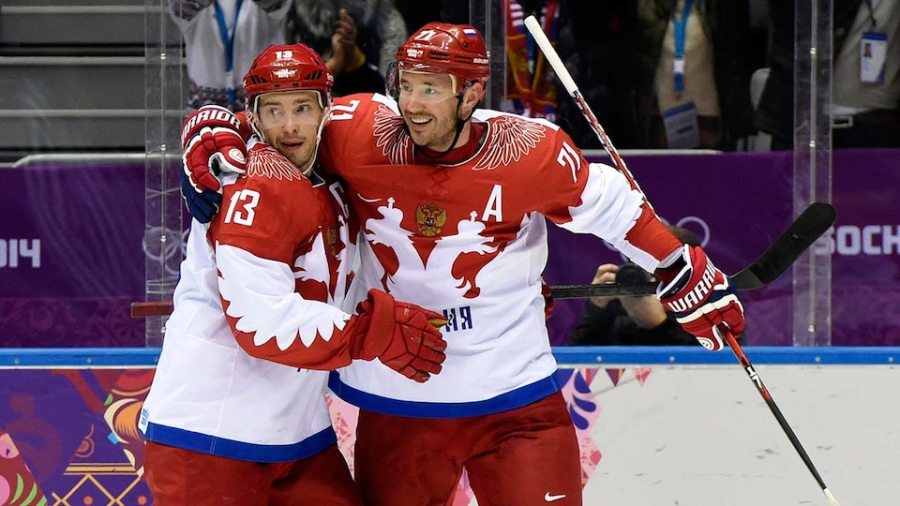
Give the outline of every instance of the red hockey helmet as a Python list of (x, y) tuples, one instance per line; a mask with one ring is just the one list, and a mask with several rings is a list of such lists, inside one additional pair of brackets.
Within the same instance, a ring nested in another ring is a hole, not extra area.
[(324, 108), (331, 104), (331, 92), (334, 82), (334, 77), (328, 70), (320, 55), (304, 44), (297, 43), (285, 45), (270, 45), (255, 58), (243, 79), (243, 82), (247, 97), (248, 108), (252, 111), (255, 98), (262, 94), (273, 92), (307, 90), (316, 91), (320, 93), (322, 107)]
[(396, 57), (398, 70), (448, 74), (454, 77), (456, 94), (464, 90), (467, 83), (474, 82), (486, 83), (490, 73), (489, 55), (483, 38), (479, 31), (470, 25), (457, 25), (439, 22), (433, 22), (427, 24), (412, 34), (406, 42), (399, 46)]

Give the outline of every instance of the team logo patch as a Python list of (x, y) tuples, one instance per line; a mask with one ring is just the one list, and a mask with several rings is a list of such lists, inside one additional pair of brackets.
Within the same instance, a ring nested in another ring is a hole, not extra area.
[(403, 127), (403, 118), (398, 115), (384, 105), (379, 105), (375, 113), (373, 134), (376, 139), (376, 145), (382, 148), (383, 155), (393, 164), (402, 165), (412, 162), (411, 139)]
[(446, 221), (447, 217), (446, 211), (432, 204), (425, 204), (417, 207), (416, 212), (416, 220), (420, 232), (425, 236), (431, 237), (440, 233), (442, 228)]
[(296, 166), (273, 147), (259, 143), (252, 148), (249, 154), (249, 158), (247, 168), (247, 175), (251, 177), (264, 177), (272, 179), (291, 181), (292, 180), (299, 180), (305, 177)]
[(537, 122), (518, 118), (510, 115), (501, 115), (489, 121), (489, 126), (493, 131), (493, 135), (488, 135), (487, 145), (482, 149), (482, 155), (474, 165), (472, 170), (492, 170), (500, 166), (507, 166), (526, 157), (531, 150), (535, 148), (546, 135), (546, 127)]
[(279, 69), (273, 72), (275, 76), (281, 79), (286, 79), (294, 77), (298, 71), (295, 69), (284, 69)]

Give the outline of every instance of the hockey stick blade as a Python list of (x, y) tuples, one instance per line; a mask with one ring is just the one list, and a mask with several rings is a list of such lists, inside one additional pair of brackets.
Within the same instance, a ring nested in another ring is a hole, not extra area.
[[(728, 276), (738, 290), (756, 289), (773, 282), (790, 267), (797, 258), (831, 227), (835, 220), (836, 212), (833, 206), (827, 203), (817, 202), (807, 207), (782, 235), (761, 255), (753, 262), (733, 276)], [(552, 297), (557, 300), (608, 296), (638, 296), (656, 294), (657, 284), (652, 282), (632, 285), (609, 284), (587, 285), (563, 285), (551, 287)]]
[(739, 289), (752, 289), (761, 287), (774, 281), (793, 264), (802, 253), (806, 250), (823, 234), (833, 225), (836, 217), (836, 212), (833, 206), (827, 203), (815, 202), (806, 208), (787, 230), (758, 258), (746, 268), (734, 275), (731, 279)]

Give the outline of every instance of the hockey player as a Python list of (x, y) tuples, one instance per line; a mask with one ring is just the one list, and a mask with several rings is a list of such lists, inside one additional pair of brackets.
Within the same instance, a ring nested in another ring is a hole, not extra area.
[[(360, 407), (355, 458), (356, 477), (366, 504), (398, 506), (445, 503), (464, 469), (480, 503), (581, 505), (581, 470), (575, 432), (554, 375), (556, 368), (547, 337), (540, 277), (548, 255), (546, 218), (569, 231), (598, 235), (661, 280), (657, 295), (682, 326), (711, 351), (723, 347), (718, 324), (740, 334), (744, 324), (743, 308), (728, 280), (707, 258), (701, 247), (683, 246), (665, 227), (639, 192), (614, 167), (588, 162), (566, 134), (549, 122), (477, 108), (489, 76), (489, 58), (481, 35), (472, 26), (431, 23), (418, 30), (398, 49), (392, 96), (355, 95), (336, 100), (322, 150), (322, 164), (346, 181), (350, 202), (365, 236), (351, 300), (378, 286), (398, 297), (441, 310), (449, 321), (444, 331), (448, 344), (444, 373), (425, 384), (404, 383), (377, 362), (357, 362), (331, 376), (329, 387), (344, 399)], [(209, 177), (206, 160), (224, 150), (212, 144), (189, 173), (194, 181)]]
[[(224, 197), (229, 206), (208, 227), (194, 220), (175, 298), (175, 310), (168, 322), (161, 358), (138, 425), (148, 441), (145, 462), (146, 479), (157, 505), (269, 505), (308, 504), (355, 505), (362, 504), (346, 463), (338, 450), (324, 394), (328, 371), (349, 364), (352, 359), (378, 360), (404, 381), (423, 382), (440, 371), (446, 344), (429, 320), (442, 321), (441, 315), (398, 301), (383, 291), (371, 290), (354, 315), (340, 311), (356, 246), (341, 185), (321, 178), (315, 162), (323, 120), (331, 103), (332, 78), (318, 54), (302, 44), (271, 46), (258, 56), (245, 77), (250, 123), (257, 136), (250, 140), (245, 176), (224, 181)], [(193, 122), (185, 132), (187, 138), (202, 144), (205, 136), (222, 134), (218, 128)], [(207, 118), (232, 118), (230, 111), (207, 107)], [(240, 149), (229, 154), (235, 163), (244, 162)]]

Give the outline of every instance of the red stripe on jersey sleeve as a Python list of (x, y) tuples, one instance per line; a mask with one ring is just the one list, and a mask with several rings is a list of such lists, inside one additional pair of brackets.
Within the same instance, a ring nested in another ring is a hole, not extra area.
[(681, 242), (670, 232), (666, 226), (646, 204), (641, 205), (641, 213), (631, 229), (626, 233), (625, 240), (639, 249), (648, 253), (660, 262), (681, 246)]

